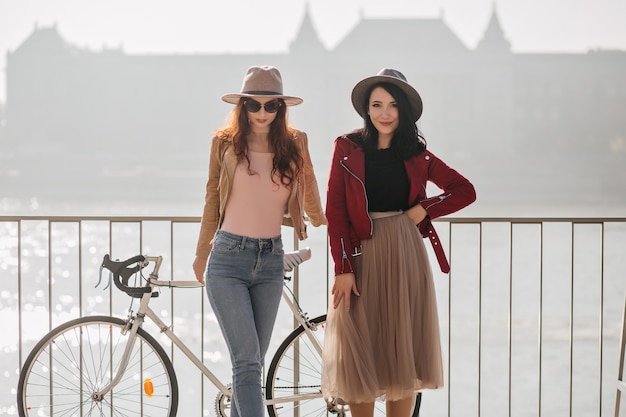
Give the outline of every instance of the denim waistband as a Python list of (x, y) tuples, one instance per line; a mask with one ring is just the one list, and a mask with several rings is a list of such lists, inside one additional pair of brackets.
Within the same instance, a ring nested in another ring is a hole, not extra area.
[(222, 238), (227, 239), (236, 243), (241, 247), (268, 248), (273, 248), (275, 245), (282, 244), (282, 239), (281, 234), (275, 237), (267, 238), (255, 238), (239, 235), (234, 234), (223, 230), (218, 230), (216, 234), (216, 239), (218, 235)]

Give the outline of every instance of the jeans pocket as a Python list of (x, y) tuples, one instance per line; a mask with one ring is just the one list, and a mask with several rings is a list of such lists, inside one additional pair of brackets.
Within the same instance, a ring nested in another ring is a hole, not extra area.
[(213, 252), (226, 254), (231, 253), (236, 253), (241, 251), (240, 241), (222, 236), (218, 234), (214, 241), (212, 250)]

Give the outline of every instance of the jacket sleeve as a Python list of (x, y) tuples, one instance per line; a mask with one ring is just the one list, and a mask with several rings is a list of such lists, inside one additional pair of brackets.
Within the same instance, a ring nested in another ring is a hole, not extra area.
[(467, 206), (476, 200), (476, 194), (475, 189), (469, 180), (435, 156), (429, 153), (430, 162), (428, 165), (428, 179), (441, 189), (443, 192), (436, 196), (420, 201), (420, 203), (427, 212), (430, 219), (435, 219), (455, 212)]
[(347, 208), (346, 191), (344, 175), (346, 175), (345, 169), (340, 165), (344, 155), (338, 138), (335, 143), (328, 181), (326, 208), (326, 214), (328, 221), (328, 231), (331, 254), (333, 258), (335, 275), (351, 272), (355, 272), (352, 254), (352, 243), (350, 237), (350, 222)]
[(315, 226), (319, 226), (325, 223), (325, 216), (321, 202), (319, 190), (308, 146), (308, 138), (305, 132), (298, 132), (298, 142), (303, 160), (302, 175), (304, 179), (304, 188), (305, 192), (304, 201), (304, 209), (309, 218), (312, 225)]
[(202, 259), (207, 259), (212, 249), (212, 240), (216, 232), (219, 220), (220, 201), (219, 192), (219, 183), (221, 170), (223, 149), (222, 144), (222, 139), (215, 137), (212, 140), (209, 161), (208, 179), (206, 185), (205, 201), (196, 250), (196, 256)]

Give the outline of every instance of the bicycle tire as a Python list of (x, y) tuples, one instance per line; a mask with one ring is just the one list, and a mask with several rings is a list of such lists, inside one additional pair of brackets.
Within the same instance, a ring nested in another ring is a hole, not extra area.
[(126, 370), (118, 384), (100, 401), (92, 399), (91, 395), (109, 383), (116, 371), (127, 341), (128, 332), (122, 333), (127, 324), (123, 319), (107, 316), (87, 316), (61, 324), (43, 337), (32, 350), (21, 369), (17, 391), (18, 413), (20, 417), (63, 415), (98, 416), (105, 415), (155, 417), (176, 417), (178, 402), (178, 384), (171, 361), (159, 343), (143, 329), (139, 328)]
[[(349, 412), (349, 406), (336, 399), (324, 399), (321, 392), (321, 379), (322, 359), (307, 335), (303, 326), (299, 326), (287, 336), (274, 355), (266, 378), (265, 397), (268, 402), (267, 409), (270, 417), (307, 416), (332, 416), (345, 417)], [(310, 320), (314, 325), (313, 334), (319, 346), (323, 347), (323, 336), (326, 320), (326, 314)], [(374, 417), (386, 416), (385, 403), (376, 401), (375, 406)], [(415, 406), (412, 413), (412, 417), (418, 417), (421, 403), (421, 393), (417, 393)], [(299, 359), (299, 367), (300, 371), (297, 377), (294, 376), (296, 359)], [(298, 347), (300, 352), (295, 353)]]
[[(268, 402), (267, 409), (270, 417), (320, 415), (324, 415), (329, 406), (321, 393), (321, 373), (322, 359), (317, 350), (305, 332), (305, 328), (301, 325), (292, 331), (281, 344), (274, 355), (266, 377), (265, 396)], [(322, 315), (309, 321), (313, 324), (312, 333), (320, 347), (323, 347), (323, 333), (327, 315)], [(299, 366), (299, 375), (295, 378), (293, 373), (298, 371), (295, 366)]]

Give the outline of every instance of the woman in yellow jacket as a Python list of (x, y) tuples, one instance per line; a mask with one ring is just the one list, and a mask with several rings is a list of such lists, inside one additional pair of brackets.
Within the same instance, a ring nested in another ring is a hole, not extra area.
[(222, 95), (222, 100), (235, 105), (229, 125), (217, 131), (212, 141), (204, 209), (193, 268), (198, 281), (205, 283), (208, 297), (228, 346), (233, 368), (233, 393), (231, 417), (260, 417), (264, 416), (261, 384), (263, 360), (267, 351), (281, 296), (283, 281), (283, 247), (281, 237), (281, 224), (293, 225), (299, 240), (306, 239), (305, 211), (313, 225), (317, 226), (326, 222), (308, 148), (306, 134), (289, 126), (286, 106), (301, 104), (302, 98), (284, 95), (280, 72), (273, 66), (253, 66), (248, 69), (240, 93)]

